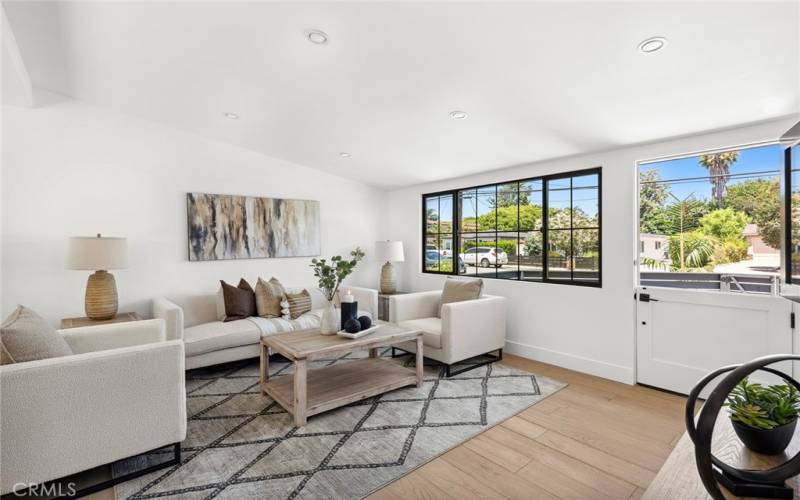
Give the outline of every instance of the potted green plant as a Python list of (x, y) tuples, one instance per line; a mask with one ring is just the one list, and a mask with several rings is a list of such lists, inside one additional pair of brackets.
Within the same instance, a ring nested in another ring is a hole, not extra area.
[(788, 446), (793, 437), (800, 408), (800, 394), (793, 385), (783, 384), (764, 386), (758, 383), (752, 383), (745, 377), (730, 393), (725, 404), (729, 409), (734, 430), (748, 449), (765, 454), (779, 454)]
[(336, 293), (342, 281), (352, 273), (357, 263), (363, 259), (366, 254), (358, 247), (350, 253), (351, 259), (347, 260), (338, 255), (331, 257), (330, 261), (323, 259), (312, 259), (310, 267), (314, 268), (314, 274), (317, 278), (319, 286), (328, 302), (321, 318), (320, 330), (322, 334), (335, 334), (339, 328), (339, 321), (333, 301)]

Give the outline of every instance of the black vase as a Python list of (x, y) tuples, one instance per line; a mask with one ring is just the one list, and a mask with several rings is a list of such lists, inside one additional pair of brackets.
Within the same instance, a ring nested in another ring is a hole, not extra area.
[(756, 429), (741, 423), (732, 420), (733, 427), (737, 435), (747, 448), (756, 452), (768, 455), (774, 455), (782, 453), (790, 443), (793, 437), (797, 422), (797, 418), (786, 424), (768, 430), (762, 429)]
[(341, 324), (343, 329), (349, 319), (357, 319), (357, 313), (358, 305), (357, 301), (351, 303), (341, 302)]

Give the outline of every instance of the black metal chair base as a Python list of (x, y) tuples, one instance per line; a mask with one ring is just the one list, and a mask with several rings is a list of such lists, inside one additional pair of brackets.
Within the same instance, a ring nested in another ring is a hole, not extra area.
[[(174, 457), (164, 462), (118, 477), (113, 478), (79, 489), (74, 488), (76, 481), (72, 481), (81, 473), (63, 478), (54, 480), (2, 495), (1, 500), (8, 500), (20, 498), (78, 498), (83, 497), (164, 468), (177, 465), (181, 462), (181, 448), (180, 443), (172, 444)], [(156, 452), (167, 447), (162, 447), (145, 453), (146, 454)], [(99, 467), (106, 467), (113, 464), (107, 464)]]
[[(451, 367), (456, 365), (447, 364), (432, 360), (437, 363), (437, 365), (445, 367), (445, 378), (448, 378), (494, 362), (502, 360), (503, 349), (497, 349), (498, 354), (496, 356), (489, 353), (493, 351), (478, 355), (489, 359), (475, 364), (468, 365), (470, 366), (455, 371), (451, 371)], [(401, 351), (407, 354), (414, 354), (401, 348), (391, 347), (391, 358), (399, 357), (405, 354), (396, 355), (396, 351)]]
[(738, 497), (747, 497), (777, 499), (790, 499), (794, 498), (794, 493), (792, 488), (786, 486), (785, 483), (754, 483), (742, 481), (714, 468), (714, 477), (719, 483), (729, 491)]

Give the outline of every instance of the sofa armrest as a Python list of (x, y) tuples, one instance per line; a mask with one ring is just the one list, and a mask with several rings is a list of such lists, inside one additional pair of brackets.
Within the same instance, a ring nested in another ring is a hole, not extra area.
[(184, 440), (186, 435), (186, 409), (184, 375), (184, 351), (182, 341), (164, 342), (0, 366), (0, 386), (3, 396), (0, 400), (0, 433), (4, 437), (0, 443), (0, 494), (8, 493), (16, 483), (37, 483), (65, 476)]
[(166, 341), (164, 320), (158, 319), (148, 320), (91, 326), (60, 330), (58, 331), (70, 346), (74, 354), (105, 350)]
[(183, 339), (184, 319), (184, 313), (181, 307), (165, 298), (159, 298), (152, 301), (151, 309), (153, 317), (163, 319), (166, 325), (166, 336), (167, 340)]
[(442, 291), (429, 291), (390, 296), (389, 321), (394, 323), (407, 320), (438, 316)]
[(378, 319), (378, 290), (361, 287), (341, 286), (340, 290), (350, 290), (359, 305), (359, 309), (369, 311), (372, 315), (373, 319)]
[(490, 296), (485, 296), (478, 299), (445, 304), (442, 308), (442, 349), (449, 354), (449, 359), (444, 361), (449, 363), (465, 359), (498, 349), (504, 348), (506, 337), (506, 307), (507, 301), (506, 297)]

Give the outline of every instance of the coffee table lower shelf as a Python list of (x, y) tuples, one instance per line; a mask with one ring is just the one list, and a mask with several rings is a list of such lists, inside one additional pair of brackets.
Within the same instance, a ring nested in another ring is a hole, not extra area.
[(305, 384), (306, 395), (300, 395), (300, 400), (305, 402), (305, 410), (301, 416), (296, 412), (295, 379), (296, 375), (285, 375), (261, 382), (261, 389), (294, 416), (297, 425), (304, 425), (306, 417), (320, 413), (405, 386), (418, 385), (418, 375), (416, 370), (406, 368), (386, 359), (376, 358), (366, 358), (360, 360), (307, 371)]

